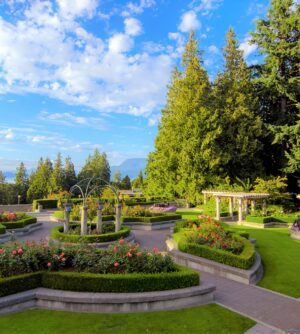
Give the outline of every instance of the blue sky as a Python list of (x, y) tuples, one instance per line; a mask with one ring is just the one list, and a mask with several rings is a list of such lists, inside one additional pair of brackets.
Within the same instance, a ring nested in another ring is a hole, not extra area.
[(250, 31), (254, 30), (255, 19), (265, 15), (269, 1), (265, 0), (100, 0), (55, 0), (49, 1), (1, 0), (0, 8), (0, 170), (14, 170), (21, 160), (30, 168), (34, 167), (40, 155), (54, 159), (58, 152), (72, 157), (77, 168), (81, 167), (85, 159), (96, 147), (106, 152), (112, 165), (117, 165), (129, 158), (146, 157), (153, 148), (161, 108), (164, 104), (171, 70), (178, 62), (190, 30), (195, 30), (207, 69), (212, 79), (222, 67), (222, 49), (226, 32), (231, 25), (236, 32), (248, 63), (258, 62), (256, 47), (248, 43)]

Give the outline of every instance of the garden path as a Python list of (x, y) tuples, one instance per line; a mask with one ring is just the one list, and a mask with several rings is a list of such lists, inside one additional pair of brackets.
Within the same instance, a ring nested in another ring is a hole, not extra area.
[[(212, 283), (216, 286), (215, 301), (219, 304), (234, 311), (242, 314), (253, 319), (259, 323), (267, 326), (259, 325), (247, 333), (267, 334), (284, 333), (291, 329), (298, 329), (300, 334), (300, 300), (285, 296), (257, 286), (241, 284), (224, 278), (217, 277), (207, 273), (201, 273), (201, 278), (203, 282)], [(136, 240), (144, 249), (151, 249), (156, 246), (161, 250), (166, 250), (165, 241), (170, 234), (170, 229), (165, 230), (151, 231), (134, 230)], [(52, 227), (59, 224), (50, 221), (51, 212), (45, 212), (40, 214), (36, 214), (38, 221), (43, 223), (43, 228), (29, 235), (16, 238), (20, 241), (32, 240), (39, 241), (47, 238)]]

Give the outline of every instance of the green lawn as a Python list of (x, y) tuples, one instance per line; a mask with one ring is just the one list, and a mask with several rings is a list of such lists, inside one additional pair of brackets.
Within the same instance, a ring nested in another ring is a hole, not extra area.
[(20, 313), (0, 317), (0, 322), (1, 334), (29, 334), (33, 333), (46, 334), (60, 333), (69, 334), (137, 334), (143, 333), (156, 334), (180, 334), (219, 333), (242, 334), (250, 328), (255, 325), (255, 322), (233, 312), (214, 304), (176, 311), (170, 311), (150, 313), (120, 314), (96, 314), (74, 313), (40, 310), (32, 310)]
[(176, 211), (176, 214), (178, 214), (182, 215), (182, 218), (187, 219), (197, 219), (198, 216), (204, 213), (203, 212), (203, 211), (195, 209), (180, 209)]
[(258, 285), (265, 288), (270, 289), (293, 297), (300, 298), (300, 287), (299, 283), (300, 271), (300, 242), (294, 240), (289, 237), (289, 232), (287, 228), (277, 228), (259, 229), (243, 227), (231, 227), (232, 228), (237, 228), (249, 232), (251, 237), (257, 239), (257, 250), (262, 256), (265, 273), (263, 278)]

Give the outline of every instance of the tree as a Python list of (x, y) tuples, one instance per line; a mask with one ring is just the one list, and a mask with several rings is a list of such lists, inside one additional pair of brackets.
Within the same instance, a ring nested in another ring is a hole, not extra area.
[(120, 186), (121, 189), (124, 190), (130, 190), (131, 188), (131, 181), (129, 176), (127, 174), (122, 180)]
[(136, 188), (142, 189), (144, 184), (144, 178), (142, 168), (139, 172), (138, 177), (132, 181), (132, 185), (135, 189)]
[(65, 159), (64, 170), (64, 184), (63, 188), (65, 191), (69, 191), (72, 186), (76, 184), (77, 180), (76, 174), (75, 170), (74, 165), (70, 157), (68, 157)]
[(29, 178), (29, 187), (27, 193), (27, 198), (30, 200), (42, 198), (46, 198), (49, 193), (50, 185), (50, 180), (53, 169), (51, 161), (47, 157), (44, 161), (43, 158), (40, 158), (36, 171), (31, 173), (30, 177)]
[(121, 184), (122, 181), (121, 172), (118, 170), (117, 169), (113, 177), (113, 181), (114, 185), (118, 187), (119, 188)]
[(289, 186), (290, 191), (296, 192), (300, 189), (294, 179), (299, 176), (299, 151), (300, 87), (299, 67), (300, 61), (300, 5), (298, 1), (294, 0), (272, 0), (266, 19), (259, 19), (256, 23), (256, 31), (252, 33), (252, 42), (256, 44), (260, 52), (264, 57), (264, 63), (256, 80), (256, 84), (260, 86), (267, 94), (264, 95), (272, 96), (272, 99), (261, 99), (260, 105), (269, 106), (267, 109), (271, 110), (271, 116), (266, 121), (268, 129), (271, 133), (269, 142), (273, 142), (273, 148), (270, 144), (270, 155), (280, 157), (274, 160), (273, 168), (277, 175), (283, 172), (287, 173)]
[(224, 177), (229, 176), (232, 181), (236, 178), (245, 179), (249, 178), (253, 180), (257, 176), (262, 174), (263, 170), (261, 160), (262, 142), (261, 144), (262, 128), (262, 120), (255, 114), (257, 109), (257, 100), (254, 96), (250, 72), (243, 57), (243, 52), (239, 50), (238, 43), (232, 28), (230, 28), (227, 34), (227, 42), (224, 51), (224, 56), (225, 60), (223, 72), (218, 74), (215, 84), (214, 91), (214, 99), (215, 107), (218, 113), (222, 128), (222, 133), (218, 140), (218, 144), (220, 148), (220, 153), (221, 165), (220, 172)]
[(61, 155), (59, 152), (55, 161), (53, 171), (50, 178), (49, 185), (49, 192), (52, 193), (58, 193), (62, 191), (63, 190), (64, 182), (64, 178), (65, 178), (64, 174), (64, 170), (63, 168)]
[(20, 196), (20, 202), (22, 203), (26, 203), (26, 195), (28, 188), (28, 181), (29, 183), (27, 171), (23, 162), (22, 161), (16, 171), (15, 182), (17, 191)]
[(98, 149), (96, 148), (93, 154), (94, 155), (89, 155), (84, 166), (82, 168), (78, 176), (79, 181), (80, 180), (93, 177), (98, 178), (100, 178), (105, 181), (108, 182), (110, 181), (110, 167), (108, 162), (107, 157), (105, 152), (101, 154), (100, 153)]
[(211, 104), (211, 87), (206, 70), (202, 67), (202, 59), (193, 33), (191, 33), (181, 62), (182, 72), (177, 67), (173, 72), (167, 95), (167, 102), (165, 107), (162, 111), (162, 116), (158, 134), (155, 143), (155, 150), (149, 155), (146, 170), (147, 183), (146, 194), (151, 195), (172, 197), (177, 196), (186, 198), (190, 201), (194, 202), (198, 199), (202, 189), (211, 183), (217, 173), (219, 161), (216, 140), (220, 133), (220, 129), (217, 115)]

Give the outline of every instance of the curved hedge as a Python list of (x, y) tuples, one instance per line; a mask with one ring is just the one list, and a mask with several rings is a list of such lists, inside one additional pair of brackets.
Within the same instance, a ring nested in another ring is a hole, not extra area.
[(199, 273), (187, 268), (177, 266), (178, 271), (167, 273), (144, 274), (142, 273), (118, 274), (98, 274), (71, 272), (39, 272), (9, 277), (0, 279), (0, 297), (19, 292), (40, 287), (62, 290), (78, 291), (85, 292), (100, 292), (104, 293), (115, 292), (123, 293), (134, 292), (139, 292), (160, 291), (184, 288), (200, 285)]
[(6, 230), (5, 226), (0, 223), (0, 234), (5, 234)]
[(178, 243), (178, 249), (183, 252), (193, 255), (201, 257), (214, 261), (228, 265), (234, 267), (242, 269), (248, 269), (254, 264), (255, 260), (255, 249), (253, 245), (246, 239), (240, 236), (236, 235), (234, 236), (238, 241), (242, 242), (244, 246), (243, 251), (239, 254), (234, 254), (224, 250), (219, 249), (215, 249), (208, 246), (194, 243), (188, 243), (185, 236), (177, 232), (177, 236), (175, 233), (174, 237)]
[[(107, 233), (108, 234), (90, 235), (77, 235), (67, 234), (63, 233), (63, 226), (57, 226), (52, 229), (50, 234), (51, 238), (62, 242), (79, 243), (79, 242), (96, 243), (107, 242), (119, 240), (119, 239), (128, 237), (130, 233), (130, 229), (129, 228), (125, 226), (121, 226), (121, 230), (117, 232)], [(70, 227), (75, 227), (81, 225), (75, 224), (70, 224)]]
[(177, 220), (181, 220), (182, 218), (182, 216), (178, 214), (160, 214), (150, 217), (132, 217), (124, 216), (126, 217), (121, 217), (121, 219), (123, 223), (136, 222), (150, 223), (159, 222), (163, 222)]
[(37, 218), (32, 216), (26, 215), (22, 219), (14, 221), (2, 222), (0, 223), (7, 229), (13, 229), (22, 228), (28, 225), (33, 224), (37, 222)]

